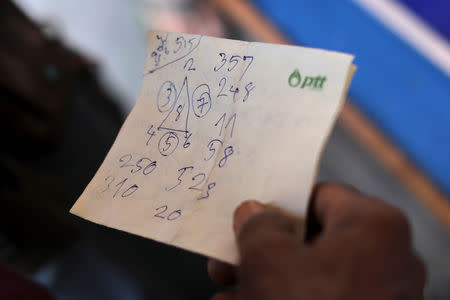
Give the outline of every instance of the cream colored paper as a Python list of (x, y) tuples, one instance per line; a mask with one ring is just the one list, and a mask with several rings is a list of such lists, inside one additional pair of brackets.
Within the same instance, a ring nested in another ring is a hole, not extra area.
[(70, 211), (90, 221), (139, 235), (232, 263), (238, 260), (232, 228), (232, 212), (243, 200), (254, 199), (279, 206), (300, 216), (304, 215), (321, 150), (342, 103), (352, 72), (352, 55), (308, 48), (238, 41), (186, 34), (151, 31), (149, 35), (148, 49), (142, 89), (136, 104), (123, 126), (115, 142), (95, 176)]

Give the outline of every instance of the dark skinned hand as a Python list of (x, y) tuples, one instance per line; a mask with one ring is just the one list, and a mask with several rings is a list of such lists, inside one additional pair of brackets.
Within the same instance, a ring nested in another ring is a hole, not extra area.
[(423, 299), (425, 276), (424, 266), (412, 250), (409, 224), (405, 216), (397, 209), (379, 200), (362, 194), (351, 187), (332, 183), (324, 183), (315, 187), (311, 201), (306, 242), (300, 236), (302, 221), (278, 209), (252, 201), (245, 202), (236, 209), (234, 219), (234, 227), (240, 255), (240, 264), (236, 268), (214, 260), (208, 261), (208, 270), (212, 279), (223, 285), (237, 284), (237, 289), (216, 294), (213, 300), (250, 299), (268, 300), (283, 299), (325, 300), (344, 299), (384, 300), (397, 299)]

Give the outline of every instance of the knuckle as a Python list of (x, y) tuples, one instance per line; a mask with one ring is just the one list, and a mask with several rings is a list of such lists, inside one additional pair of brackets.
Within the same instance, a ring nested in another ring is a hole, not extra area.
[(241, 262), (250, 264), (259, 267), (266, 268), (270, 265), (276, 262), (279, 257), (293, 256), (293, 253), (297, 253), (299, 251), (297, 242), (289, 237), (285, 235), (274, 232), (268, 232), (256, 238), (251, 238), (242, 244), (241, 253)]
[(346, 184), (324, 181), (326, 182), (321, 182), (316, 184), (314, 188), (314, 190), (318, 195), (325, 196), (325, 197), (330, 196), (334, 198), (337, 197), (347, 197), (351, 195), (357, 194), (361, 194), (360, 193), (357, 189), (352, 186)]
[(368, 216), (368, 220), (367, 225), (378, 228), (382, 234), (390, 236), (394, 238), (402, 238), (409, 242), (410, 242), (411, 238), (411, 233), (410, 224), (408, 219), (406, 215), (399, 209), (395, 207), (388, 205), (380, 200), (376, 199), (379, 203)]
[(249, 238), (252, 239), (259, 239), (262, 241), (266, 240), (268, 235), (276, 234), (284, 235), (288, 236), (297, 233), (297, 230), (301, 223), (301, 221), (295, 219), (291, 216), (282, 214), (278, 211), (274, 210), (268, 210), (259, 214), (254, 216), (244, 224), (239, 235), (240, 238), (245, 239)]
[(358, 190), (350, 186), (342, 184), (331, 182), (321, 182), (314, 187), (312, 198), (319, 203), (326, 204), (330, 210), (339, 214), (343, 213), (345, 215), (347, 211), (352, 211), (361, 206), (361, 202), (365, 202), (364, 197)]
[(409, 232), (410, 230), (409, 225), (409, 221), (405, 214), (399, 209), (394, 207), (389, 207), (387, 206), (383, 211), (382, 216), (382, 220), (388, 224), (392, 227), (397, 229), (403, 232)]
[(339, 184), (334, 182), (320, 182), (315, 185), (314, 190), (317, 196), (322, 196), (326, 197), (326, 196), (330, 195), (334, 197), (336, 194), (336, 192), (339, 192), (342, 187), (343, 186)]

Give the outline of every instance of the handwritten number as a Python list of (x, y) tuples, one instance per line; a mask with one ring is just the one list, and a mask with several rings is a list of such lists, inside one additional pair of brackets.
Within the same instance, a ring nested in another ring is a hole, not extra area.
[[(133, 169), (132, 168), (131, 173), (135, 173), (141, 171), (139, 170), (143, 169), (142, 173), (145, 175), (147, 175), (153, 172), (156, 167), (156, 161), (152, 161), (151, 159), (144, 157), (143, 157), (136, 162), (136, 166), (140, 169), (135, 170)], [(149, 162), (145, 167), (140, 164), (144, 161), (146, 160), (150, 161)]]
[(233, 103), (234, 103), (237, 101), (235, 100), (236, 98), (237, 93), (239, 93), (239, 89), (237, 86), (233, 91), (233, 85), (232, 85), (229, 90), (232, 94), (233, 92)]
[(219, 136), (222, 136), (222, 132), (224, 124), (225, 119), (226, 117), (226, 113), (224, 113), (220, 118), (214, 125), (214, 126), (218, 127), (216, 126), (220, 123), (218, 122), (221, 122), (220, 133), (219, 131)]
[(218, 94), (217, 97), (217, 98), (222, 97), (227, 97), (227, 94), (223, 94), (223, 91), (225, 87), (226, 83), (226, 78), (224, 77), (222, 78), (221, 79), (219, 83), (219, 87), (221, 87), (221, 89)]
[[(143, 157), (138, 160), (137, 161), (135, 165), (133, 164), (128, 164), (132, 159), (132, 155), (130, 154), (126, 154), (119, 159), (119, 161), (123, 163), (120, 167), (120, 168), (127, 167), (138, 167), (136, 168), (132, 168), (131, 170), (131, 174), (135, 174), (142, 170), (143, 168), (142, 174), (147, 175), (153, 172), (156, 167), (156, 161), (152, 161), (152, 160), (146, 157)], [(146, 161), (150, 161), (147, 165), (141, 164)], [(129, 158), (127, 159), (123, 159), (127, 157)]]
[(181, 210), (176, 210), (170, 213), (167, 217), (163, 215), (168, 209), (168, 207), (167, 205), (163, 205), (163, 206), (156, 208), (157, 213), (153, 216), (155, 217), (163, 219), (168, 219), (166, 220), (172, 221), (178, 219), (181, 215)]
[(193, 167), (191, 166), (187, 167), (185, 167), (178, 169), (178, 172), (181, 172), (178, 177), (177, 179), (178, 181), (176, 185), (170, 188), (166, 188), (166, 191), (170, 191), (177, 187), (181, 184), (182, 180), (181, 178), (182, 178), (186, 171), (186, 170), (191, 169), (192, 171)]
[(230, 135), (230, 139), (233, 135), (234, 129), (236, 118), (236, 113), (234, 113), (229, 119), (225, 127), (225, 129), (226, 127), (227, 129), (230, 124), (232, 120), (232, 125)]
[(138, 172), (142, 169), (142, 166), (139, 165), (142, 160), (142, 158), (138, 160), (136, 164), (137, 169), (136, 167), (136, 169), (134, 168), (131, 169), (131, 174), (134, 174)]
[(194, 45), (193, 41), (197, 39), (197, 38), (194, 37), (194, 38), (189, 39), (188, 44), (189, 42), (190, 46), (189, 51), (194, 47)]
[[(228, 120), (228, 121), (225, 126), (225, 128), (226, 130), (231, 123), (231, 128), (230, 137), (234, 136), (233, 135), (236, 118), (236, 113), (234, 113)], [(220, 118), (220, 119), (213, 125), (217, 127), (220, 122), (221, 124), (220, 129), (219, 136), (222, 136), (222, 132), (223, 130), (226, 117), (226, 113), (224, 113)]]
[(106, 188), (102, 191), (102, 193), (107, 191), (108, 190), (109, 190), (111, 183), (116, 179), (112, 176), (107, 176), (105, 179), (105, 181), (109, 181), (107, 180), (111, 179), (108, 183)]
[(210, 182), (212, 183), (209, 183), (207, 188), (206, 195), (197, 199), (198, 200), (207, 199), (210, 195), (209, 193), (211, 189), (215, 187), (216, 185), (216, 183), (214, 182)]
[(174, 132), (167, 132), (167, 133), (163, 135), (159, 141), (158, 146), (161, 155), (166, 156), (168, 156), (174, 152), (177, 147), (179, 143), (179, 139), (177, 134)]
[(256, 86), (255, 85), (253, 82), (248, 83), (245, 87), (246, 93), (242, 101), (245, 102), (248, 100), (250, 93)]
[(126, 178), (124, 179), (114, 186), (117, 187), (118, 187), (118, 188), (114, 194), (113, 193), (113, 197), (114, 199), (121, 188), (122, 188), (125, 183), (128, 179), (129, 178)]
[[(165, 217), (160, 214), (162, 214), (167, 211), (168, 207), (167, 205), (163, 205), (163, 206), (157, 208), (156, 211), (159, 213), (157, 213), (153, 216), (164, 219)], [(157, 211), (162, 210), (159, 212)]]
[(147, 131), (147, 133), (149, 136), (146, 143), (146, 146), (149, 146), (150, 141), (152, 137), (156, 135), (155, 131), (153, 130), (152, 130), (154, 126), (155, 125), (151, 125)]
[(187, 148), (192, 144), (189, 141), (189, 139), (192, 135), (192, 133), (186, 133), (185, 136), (185, 141), (183, 145), (183, 148), (187, 149), (185, 148)]
[(157, 97), (157, 103), (158, 111), (162, 113), (173, 109), (174, 105), (175, 104), (177, 99), (176, 100), (177, 91), (175, 86), (173, 82), (169, 81), (165, 81), (161, 86), (158, 92)]
[[(137, 169), (133, 168), (132, 170), (131, 168), (131, 173), (134, 174), (138, 172), (143, 168), (141, 164), (143, 160), (149, 160), (151, 163), (151, 160), (147, 158), (143, 157), (144, 158), (140, 158), (136, 163), (136, 165)], [(147, 175), (146, 173), (145, 175)]]
[(138, 188), (139, 187), (135, 184), (134, 184), (131, 186), (121, 194), (121, 198), (122, 197), (124, 198), (129, 196), (133, 194)]
[(231, 56), (231, 57), (229, 61), (231, 65), (232, 64), (233, 64), (232, 67), (230, 67), (227, 69), (229, 72), (233, 70), (235, 68), (239, 61), (239, 58), (242, 58), (238, 55), (235, 55)]
[[(121, 157), (120, 156), (119, 162), (123, 162), (122, 166), (121, 164), (120, 167), (120, 168), (129, 167), (133, 166), (133, 164), (128, 164), (132, 159), (132, 155), (130, 154), (126, 154)], [(125, 158), (128, 157), (128, 159)]]
[(204, 182), (206, 178), (206, 174), (204, 173), (200, 173), (192, 177), (192, 181), (196, 181), (198, 177), (201, 177), (200, 181), (196, 184), (192, 185), (189, 189), (201, 191), (201, 189), (197, 187), (200, 185)]
[(224, 167), (227, 161), (228, 157), (232, 155), (234, 152), (233, 147), (231, 146), (229, 146), (224, 149), (224, 157), (220, 160), (218, 165), (220, 168)]
[(178, 105), (177, 110), (176, 108), (177, 115), (175, 119), (176, 122), (179, 120), (184, 107), (183, 105)]
[(210, 87), (206, 84), (201, 84), (195, 89), (192, 95), (192, 108), (195, 116), (199, 118), (201, 118), (205, 116), (210, 110), (212, 106), (212, 104), (210, 92)]
[(209, 161), (215, 154), (216, 152), (216, 148), (214, 147), (214, 143), (220, 143), (218, 144), (223, 145), (223, 142), (221, 140), (217, 139), (214, 139), (210, 141), (207, 146), (209, 151), (211, 152), (210, 156), (207, 158), (205, 158), (205, 161)]
[(239, 59), (242, 59), (244, 63), (248, 61), (248, 63), (239, 79), (240, 80), (241, 80), (252, 64), (254, 60), (254, 56), (246, 56), (242, 57), (238, 55), (232, 55), (228, 61), (227, 56), (225, 53), (218, 53), (221, 58), (220, 64), (214, 67), (214, 71), (217, 72), (228, 62), (229, 66), (226, 70), (230, 72), (235, 69), (235, 68), (239, 63)]
[(174, 54), (178, 52), (183, 46), (183, 41), (184, 43), (184, 49), (186, 46), (186, 42), (184, 38), (185, 37), (179, 36), (181, 37), (177, 37), (175, 42), (178, 46), (178, 48), (172, 52), (174, 53)]
[(174, 50), (173, 51), (174, 55), (176, 53), (181, 49), (182, 45), (182, 44), (179, 40), (179, 38), (176, 39), (176, 43), (178, 46), (178, 48)]
[(181, 215), (181, 210), (177, 210), (175, 211), (174, 211), (167, 216), (167, 220), (171, 221), (176, 219), (180, 217)]
[[(121, 197), (125, 198), (133, 194), (138, 188), (139, 187), (135, 184), (133, 184), (133, 185), (129, 187), (123, 192), (122, 191)], [(126, 178), (124, 179), (115, 185), (115, 187), (119, 187), (118, 188), (114, 193), (112, 197), (113, 198), (117, 197), (116, 196), (122, 188), (128, 179), (129, 178)], [(102, 192), (104, 192), (110, 189), (110, 185), (114, 182), (115, 178), (113, 176), (109, 176), (105, 178), (105, 182), (106, 181), (110, 180), (107, 186)]]
[(221, 64), (220, 66), (216, 66), (214, 67), (214, 71), (217, 72), (224, 66), (227, 61), (227, 57), (225, 53), (219, 53), (219, 55), (221, 58)]
[(244, 62), (248, 60), (249, 60), (249, 63), (242, 74), (239, 80), (241, 80), (249, 68), (252, 63), (253, 63), (254, 57), (252, 56), (244, 56), (243, 59)]
[(194, 71), (197, 69), (193, 67), (194, 60), (193, 58), (189, 58), (186, 62), (184, 66), (185, 71), (186, 69), (186, 68), (188, 65), (189, 63), (188, 71)]
[(143, 170), (143, 174), (146, 175), (150, 174), (151, 173), (156, 169), (157, 163), (156, 161), (152, 161), (151, 163), (146, 166)]

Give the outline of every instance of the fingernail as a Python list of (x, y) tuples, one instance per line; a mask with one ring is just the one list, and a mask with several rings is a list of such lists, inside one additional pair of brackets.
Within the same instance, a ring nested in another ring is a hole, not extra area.
[(250, 200), (243, 203), (236, 209), (234, 217), (234, 222), (233, 227), (235, 234), (238, 234), (244, 224), (253, 216), (263, 211), (264, 209), (264, 205), (254, 200)]

